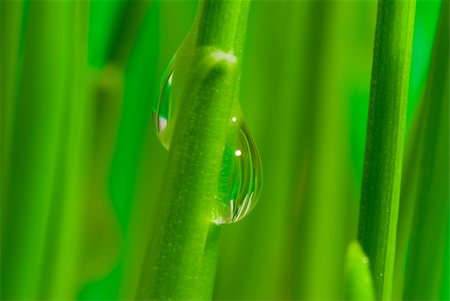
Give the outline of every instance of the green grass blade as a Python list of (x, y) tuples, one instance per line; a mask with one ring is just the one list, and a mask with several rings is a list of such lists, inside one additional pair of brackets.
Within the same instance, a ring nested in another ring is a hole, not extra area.
[(406, 108), (409, 79), (415, 5), (415, 1), (396, 1), (383, 0), (379, 2), (372, 74), (371, 95), (369, 110), (365, 160), (360, 210), (360, 217), (358, 237), (372, 264), (372, 272), (377, 298), (381, 300), (389, 300), (391, 296), (394, 265), (396, 230), (400, 191), (401, 175), (406, 118)]
[(89, 4), (84, 1), (71, 2), (72, 7), (70, 16), (71, 26), (71, 41), (70, 82), (68, 96), (64, 101), (64, 122), (62, 126), (62, 131), (58, 156), (58, 173), (55, 192), (52, 200), (51, 211), (47, 227), (47, 239), (46, 243), (44, 267), (41, 273), (41, 282), (39, 298), (48, 300), (61, 299), (75, 299), (78, 288), (78, 271), (81, 234), (80, 230), (83, 219), (83, 200), (85, 200), (85, 174), (87, 170), (87, 145), (90, 128), (86, 122), (91, 108), (88, 96), (88, 86), (87, 43)]
[(115, 1), (90, 1), (90, 19), (89, 38), (88, 42), (89, 48), (89, 56), (88, 56), (90, 65), (99, 68), (104, 67), (115, 54), (111, 53), (115, 50), (114, 43), (121, 24), (123, 13), (127, 5), (127, 1), (119, 0)]
[(355, 241), (351, 243), (349, 247), (348, 246), (346, 261), (344, 295), (345, 300), (375, 300), (375, 292), (374, 292), (372, 276), (370, 270), (369, 260), (362, 250), (362, 249), (359, 243)]
[(6, 196), (5, 217), (2, 233), (1, 299), (36, 299), (41, 272), (50, 202), (54, 193), (57, 162), (56, 158), (61, 132), (64, 102), (67, 95), (67, 86), (69, 82), (70, 24), (70, 2), (39, 1), (30, 3), (27, 25), (24, 41), (23, 59), (13, 125), (10, 171)]
[(237, 82), (237, 65), (235, 61), (213, 56), (211, 50), (238, 51), (237, 45), (242, 45), (241, 26), (245, 25), (248, 1), (206, 1), (201, 4), (197, 26), (190, 39), (180, 51), (175, 63), (174, 79), (173, 84), (175, 97), (183, 100), (179, 111), (169, 154), (169, 159), (162, 191), (159, 201), (160, 207), (153, 231), (136, 296), (137, 299), (209, 299), (212, 293), (219, 234), (219, 227), (211, 223), (211, 211), (219, 184), (219, 178), (224, 147), (227, 139), (227, 127), (232, 113), (231, 108), (234, 104)]
[(298, 222), (296, 256), (298, 256), (296, 293), (295, 297), (304, 300), (314, 300), (323, 299), (330, 300), (342, 298), (342, 279), (346, 249), (351, 239), (352, 220), (351, 215), (358, 196), (353, 190), (351, 185), (352, 166), (348, 144), (342, 141), (350, 141), (347, 119), (349, 113), (347, 84), (352, 76), (352, 71), (347, 67), (353, 61), (346, 46), (351, 43), (350, 38), (342, 33), (351, 31), (354, 27), (352, 17), (358, 14), (358, 3), (350, 2), (318, 2), (315, 7), (316, 18), (323, 18), (318, 26), (319, 30), (315, 31), (315, 37), (318, 44), (317, 50), (311, 53), (317, 63), (313, 65), (316, 70), (313, 74), (316, 78), (312, 81), (313, 89), (310, 98), (310, 123), (308, 128), (309, 134), (307, 165), (308, 173), (304, 183), (304, 191), (297, 192), (301, 195), (296, 205), (299, 209)]
[(417, 171), (417, 186), (413, 186), (414, 191), (412, 195), (415, 200), (415, 211), (411, 235), (410, 249), (405, 276), (404, 299), (409, 300), (439, 300), (442, 288), (442, 281), (445, 265), (445, 254), (449, 223), (449, 204), (450, 198), (448, 186), (449, 180), (449, 76), (449, 11), (448, 1), (443, 1), (438, 29), (435, 42), (428, 80), (421, 109), (423, 118), (417, 133), (416, 156), (418, 166)]
[[(4, 205), (5, 196), (4, 196), (7, 180), (12, 135), (13, 119), (17, 94), (17, 87), (20, 67), (20, 45), (22, 38), (21, 32), (24, 7), (23, 1), (2, 1), (0, 4), (0, 68), (0, 130), (0, 165), (2, 166), (0, 174), (1, 195), (0, 206)], [(5, 212), (1, 206), (1, 212)]]

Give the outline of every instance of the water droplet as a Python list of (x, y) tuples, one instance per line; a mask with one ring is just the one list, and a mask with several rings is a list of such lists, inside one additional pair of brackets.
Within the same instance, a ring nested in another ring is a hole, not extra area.
[(164, 70), (158, 94), (154, 101), (153, 106), (153, 116), (154, 126), (158, 137), (162, 145), (167, 149), (169, 149), (173, 126), (173, 119), (174, 102), (171, 91), (172, 91), (173, 69), (173, 63), (174, 59), (172, 58)]
[[(232, 159), (228, 161), (225, 153), (223, 166), (226, 167), (228, 163), (232, 165), (227, 169), (231, 174), (225, 175), (229, 178), (228, 186), (224, 189), (228, 191), (221, 197), (217, 197), (217, 203), (212, 212), (212, 221), (217, 224), (225, 224), (234, 223), (242, 219), (250, 213), (255, 206), (258, 200), (261, 187), (261, 165), (258, 151), (252, 137), (245, 124), (242, 122), (239, 129), (239, 138), (236, 147), (232, 153)], [(235, 117), (233, 117), (232, 122), (236, 122)]]
[[(259, 154), (250, 132), (243, 121), (236, 116), (232, 116), (230, 125), (236, 130), (231, 134), (230, 142), (225, 148), (218, 190), (222, 192), (217, 196), (212, 215), (212, 221), (217, 224), (225, 224), (237, 222), (249, 214), (255, 206), (258, 199), (261, 186), (261, 166)], [(153, 117), (155, 129), (158, 137), (162, 145), (167, 149), (169, 149), (174, 127), (177, 102), (172, 95), (173, 65), (173, 58), (164, 70), (158, 94), (153, 104)]]

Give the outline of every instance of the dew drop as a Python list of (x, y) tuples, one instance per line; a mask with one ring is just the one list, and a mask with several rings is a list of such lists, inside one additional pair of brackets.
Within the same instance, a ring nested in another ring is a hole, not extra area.
[[(212, 221), (217, 224), (225, 224), (234, 223), (242, 219), (250, 213), (255, 206), (258, 200), (261, 186), (261, 166), (259, 154), (255, 143), (246, 125), (242, 121), (239, 131), (239, 139), (235, 149), (232, 153), (230, 173), (227, 175), (229, 179), (228, 193), (225, 193), (225, 198), (219, 197), (212, 213)], [(227, 161), (227, 155), (224, 155), (224, 162)], [(236, 122), (235, 116), (231, 122)], [(227, 164), (223, 163), (224, 167)]]
[(172, 58), (166, 67), (163, 73), (162, 79), (159, 90), (157, 95), (154, 99), (153, 108), (153, 119), (154, 125), (158, 138), (163, 146), (167, 149), (169, 148), (173, 126), (173, 119), (171, 115), (173, 115), (174, 105), (173, 97), (171, 91), (172, 91), (173, 69), (173, 63), (174, 59)]
[[(239, 117), (233, 116), (231, 119), (231, 125), (237, 127), (232, 138), (225, 149), (222, 165), (222, 173), (220, 178), (218, 190), (222, 191), (215, 201), (213, 208), (211, 221), (217, 224), (228, 224), (237, 222), (249, 214), (257, 203), (261, 187), (261, 166), (259, 154), (254, 140), (245, 124)], [(169, 149), (170, 143), (172, 137), (175, 119), (175, 112), (177, 103), (172, 94), (173, 64), (173, 57), (163, 72), (162, 79), (157, 96), (154, 101), (153, 106), (153, 118), (155, 130), (159, 140), (166, 149)]]

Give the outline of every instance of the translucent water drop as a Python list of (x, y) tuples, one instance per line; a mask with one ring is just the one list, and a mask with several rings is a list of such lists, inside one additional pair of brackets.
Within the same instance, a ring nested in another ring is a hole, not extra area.
[[(225, 224), (237, 222), (249, 214), (257, 203), (261, 187), (261, 166), (259, 154), (254, 140), (244, 122), (239, 117), (231, 117), (231, 125), (237, 128), (226, 147), (222, 164), (221, 184), (218, 190), (222, 191), (216, 199), (213, 207), (211, 221), (217, 224)], [(162, 145), (167, 149), (169, 148), (175, 121), (175, 112), (177, 103), (172, 94), (173, 64), (173, 58), (164, 70), (160, 87), (159, 92), (153, 104), (153, 117), (155, 129), (158, 137)]]
[[(174, 102), (172, 99), (172, 93), (173, 67), (173, 57), (169, 63), (166, 67), (163, 73), (162, 80), (160, 84), (159, 92), (153, 104), (153, 116), (154, 126), (158, 137), (162, 145), (167, 149), (169, 148), (173, 125), (173, 116), (171, 116), (173, 113)], [(169, 124), (169, 120), (171, 121)]]
[[(228, 175), (229, 181), (228, 193), (225, 198), (218, 197), (215, 208), (212, 213), (212, 221), (217, 224), (225, 224), (237, 222), (249, 214), (255, 206), (258, 200), (261, 186), (261, 166), (259, 154), (253, 139), (244, 122), (240, 124), (238, 143), (231, 151), (231, 175)], [(232, 117), (233, 122), (237, 121), (236, 117)], [(226, 154), (223, 159), (226, 161)]]

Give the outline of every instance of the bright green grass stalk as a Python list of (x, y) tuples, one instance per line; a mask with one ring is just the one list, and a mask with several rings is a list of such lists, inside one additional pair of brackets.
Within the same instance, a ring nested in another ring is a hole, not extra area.
[(204, 1), (201, 5), (194, 34), (180, 51), (180, 55), (175, 62), (174, 81), (175, 97), (181, 102), (169, 154), (169, 159), (162, 191), (159, 201), (161, 206), (153, 230), (146, 261), (143, 267), (136, 299), (209, 299), (212, 293), (219, 234), (219, 227), (211, 223), (211, 211), (217, 191), (222, 159), (227, 136), (227, 127), (232, 113), (231, 108), (234, 104), (237, 82), (237, 62), (232, 59), (213, 55), (214, 51), (238, 52), (241, 47), (248, 5), (247, 1)]
[(347, 92), (346, 82), (351, 76), (346, 64), (350, 65), (352, 61), (346, 48), (348, 41), (343, 33), (352, 31), (352, 16), (357, 15), (354, 2), (330, 1), (316, 6), (316, 18), (322, 18), (321, 23), (322, 28), (317, 31), (320, 40), (317, 52), (316, 71), (311, 100), (310, 149), (305, 192), (302, 197), (299, 211), (297, 257), (298, 283), (295, 297), (302, 300), (339, 299), (342, 295), (342, 279), (346, 249), (351, 238), (349, 229), (351, 225), (350, 213), (355, 202), (351, 199), (356, 197), (350, 185), (351, 165), (349, 143)]
[(410, 249), (405, 275), (404, 300), (435, 300), (439, 299), (443, 285), (442, 280), (444, 269), (449, 267), (444, 265), (449, 223), (449, 202), (450, 198), (448, 186), (449, 180), (449, 76), (449, 10), (448, 1), (443, 1), (438, 29), (436, 36), (428, 80), (421, 109), (422, 113), (422, 119), (417, 132), (418, 139), (415, 145), (418, 165), (417, 171), (417, 185), (409, 187), (415, 192), (410, 195), (415, 199), (415, 211), (411, 236)]
[(372, 74), (371, 95), (368, 123), (365, 161), (360, 210), (360, 217), (358, 237), (372, 264), (372, 272), (377, 298), (381, 300), (389, 300), (391, 296), (395, 253), (395, 245), (399, 200), (405, 126), (406, 120), (406, 107), (409, 77), (415, 5), (415, 1), (393, 1), (383, 0), (379, 2)]
[(87, 171), (87, 152), (88, 132), (91, 128), (86, 124), (87, 115), (92, 112), (88, 100), (87, 41), (89, 4), (84, 1), (70, 2), (72, 6), (70, 18), (71, 24), (70, 38), (71, 36), (70, 83), (68, 92), (64, 102), (64, 122), (61, 126), (62, 130), (58, 158), (58, 172), (55, 192), (52, 201), (50, 217), (47, 226), (47, 236), (45, 254), (41, 276), (39, 299), (74, 299), (78, 288), (78, 269), (81, 237), (80, 230), (83, 219), (83, 206), (85, 182), (85, 175)]
[(362, 249), (359, 243), (355, 241), (351, 243), (347, 251), (344, 285), (344, 300), (375, 300), (375, 296), (372, 277), (370, 270), (369, 260), (362, 250)]
[(43, 1), (30, 3), (27, 28), (25, 33), (24, 42), (23, 62), (20, 79), (18, 96), (13, 123), (10, 173), (7, 185), (4, 224), (2, 237), (1, 294), (2, 299), (37, 299), (39, 279), (41, 274), (46, 228), (50, 202), (55, 191), (56, 160), (60, 136), (64, 101), (67, 96), (67, 86), (69, 82), (70, 24), (70, 3), (64, 2)]

